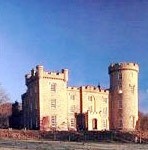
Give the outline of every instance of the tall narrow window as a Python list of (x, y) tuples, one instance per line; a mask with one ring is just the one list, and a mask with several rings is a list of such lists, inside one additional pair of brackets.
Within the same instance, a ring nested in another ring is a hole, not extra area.
[(106, 120), (103, 120), (102, 123), (103, 128), (106, 128)]
[(122, 80), (122, 75), (120, 71), (119, 76), (119, 80)]
[(134, 128), (135, 128), (135, 117), (133, 116), (129, 117), (131, 118), (131, 127)]
[(88, 100), (91, 101), (93, 100), (93, 97), (92, 96), (88, 96)]
[(135, 128), (135, 118), (134, 115), (132, 119), (133, 119), (132, 123), (133, 121), (133, 128)]
[(118, 108), (121, 109), (122, 109), (122, 100), (118, 100)]
[(56, 83), (52, 83), (51, 86), (51, 91), (56, 91)]
[(75, 111), (75, 105), (72, 105), (70, 109), (70, 110), (73, 114)]
[(52, 115), (54, 116), (51, 116), (51, 125), (52, 127), (56, 127), (56, 115)]
[(123, 127), (123, 123), (121, 118), (119, 121), (119, 128), (122, 128)]
[(51, 108), (56, 108), (56, 99), (52, 99), (51, 102)]
[(122, 84), (120, 80), (118, 83), (118, 94), (122, 94)]
[(103, 114), (106, 115), (107, 115), (107, 107), (104, 107), (103, 110)]
[(119, 80), (118, 84), (118, 88), (121, 89), (122, 89), (122, 84)]
[[(91, 112), (92, 111), (96, 112), (96, 100), (94, 96), (88, 96), (88, 108), (92, 107), (91, 108)], [(90, 110), (89, 108), (88, 110)]]
[(107, 103), (107, 100), (109, 99), (102, 97), (104, 103)]
[(133, 85), (129, 84), (129, 87), (132, 94), (134, 94), (135, 89), (135, 85)]
[(71, 127), (75, 127), (75, 119), (73, 118), (71, 118)]
[(71, 100), (75, 100), (75, 95), (71, 95), (70, 98)]
[(88, 109), (91, 113), (92, 111), (92, 105), (90, 106), (88, 106)]
[(122, 80), (122, 74), (120, 70), (117, 75), (118, 80)]

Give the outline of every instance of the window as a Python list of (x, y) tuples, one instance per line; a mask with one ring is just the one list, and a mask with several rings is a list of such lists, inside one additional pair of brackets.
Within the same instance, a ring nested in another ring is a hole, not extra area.
[(71, 100), (75, 100), (75, 95), (71, 95), (70, 98)]
[(90, 111), (92, 111), (92, 106), (88, 106), (88, 111), (92, 112)]
[(122, 119), (120, 119), (119, 122), (119, 128), (122, 128), (123, 124)]
[(122, 89), (122, 84), (119, 80), (118, 85), (119, 89)]
[(51, 108), (56, 108), (56, 99), (52, 99), (51, 102)]
[(51, 126), (54, 127), (56, 126), (56, 115), (52, 116), (51, 117)]
[(117, 75), (118, 80), (122, 80), (122, 74), (120, 70)]
[(122, 109), (122, 100), (119, 100), (118, 103), (118, 108), (121, 109)]
[(118, 83), (118, 94), (122, 94), (122, 84), (120, 80)]
[(103, 102), (106, 103), (107, 103), (107, 100), (109, 99), (102, 97), (103, 98)]
[(135, 127), (135, 117), (133, 115), (132, 120), (132, 125), (134, 129)]
[(70, 109), (71, 112), (75, 112), (75, 105), (72, 105)]
[(88, 100), (91, 101), (92, 101), (92, 96), (88, 96)]
[(135, 85), (132, 86), (130, 83), (129, 86), (131, 93), (135, 94), (134, 93), (135, 89)]
[(120, 71), (119, 76), (119, 80), (121, 80), (122, 79), (122, 75)]
[(103, 114), (106, 115), (107, 115), (107, 107), (104, 107), (103, 110)]
[(56, 91), (56, 83), (52, 83), (51, 86), (51, 91)]
[(102, 123), (103, 128), (106, 128), (106, 120), (103, 120)]
[(88, 102), (89, 100), (88, 105), (88, 111), (90, 111), (91, 112), (93, 108), (92, 105), (92, 98), (93, 100), (92, 96), (88, 96)]
[(131, 121), (131, 127), (134, 128), (135, 128), (135, 116), (130, 116), (130, 121), (131, 119), (130, 123)]
[(75, 127), (75, 119), (73, 118), (71, 118), (71, 127)]

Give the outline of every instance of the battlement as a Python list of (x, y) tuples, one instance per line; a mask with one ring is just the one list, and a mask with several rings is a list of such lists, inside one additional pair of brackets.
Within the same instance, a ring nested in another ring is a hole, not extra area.
[(117, 63), (111, 64), (108, 68), (108, 73), (111, 74), (109, 73), (115, 72), (121, 70), (133, 70), (139, 72), (139, 65), (137, 63), (133, 63), (129, 62), (130, 63), (125, 62), (121, 62), (123, 63)]
[(78, 87), (67, 87), (68, 90), (76, 90), (74, 91), (81, 89)]
[(68, 82), (68, 69), (62, 69), (61, 72), (55, 72), (45, 71), (42, 65), (37, 65), (35, 70), (34, 68), (33, 68), (30, 73), (25, 75), (26, 83), (26, 85), (32, 81), (39, 78), (47, 78), (61, 80), (65, 80), (63, 81)]
[(101, 88), (94, 86), (89, 85), (85, 86), (81, 86), (82, 90), (92, 92), (98, 92), (105, 93), (109, 93), (109, 90), (105, 89), (101, 89)]

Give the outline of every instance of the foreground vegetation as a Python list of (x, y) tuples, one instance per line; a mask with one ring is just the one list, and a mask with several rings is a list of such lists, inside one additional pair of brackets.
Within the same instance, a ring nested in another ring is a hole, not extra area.
[(108, 142), (127, 143), (148, 143), (148, 132), (143, 132), (139, 131), (131, 132), (111, 131), (84, 131), (80, 132), (72, 131), (50, 131), (46, 132), (44, 131), (22, 130), (3, 129), (2, 129), (0, 131), (0, 138), (3, 139), (28, 140), (40, 140), (47, 141), (45, 140), (52, 141), (64, 141), (83, 142)]

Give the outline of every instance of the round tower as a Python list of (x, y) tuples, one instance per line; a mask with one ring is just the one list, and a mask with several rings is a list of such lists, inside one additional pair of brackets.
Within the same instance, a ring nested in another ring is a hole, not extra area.
[(116, 64), (111, 64), (108, 69), (110, 77), (110, 123), (110, 129), (123, 130), (134, 130), (138, 119), (138, 76), (139, 68), (138, 64), (134, 63), (118, 63)]

